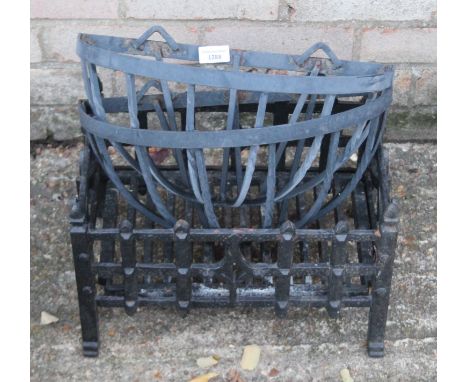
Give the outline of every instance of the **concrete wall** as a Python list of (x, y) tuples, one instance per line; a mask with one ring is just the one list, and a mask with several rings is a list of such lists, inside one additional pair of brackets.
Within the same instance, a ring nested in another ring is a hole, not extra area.
[[(395, 64), (396, 73), (393, 112), (390, 116), (387, 140), (435, 139), (436, 101), (436, 0), (250, 0), (55, 0), (31, 0), (31, 140), (68, 140), (80, 136), (76, 105), (77, 99), (84, 96), (78, 59), (74, 52), (77, 33), (81, 32), (136, 37), (153, 24), (161, 24), (177, 41), (209, 45), (228, 44), (234, 48), (254, 49), (290, 53), (301, 53), (314, 42), (321, 41), (327, 42), (341, 59), (370, 60)], [(110, 71), (103, 74), (106, 85), (104, 90), (106, 95), (118, 94), (120, 79)]]

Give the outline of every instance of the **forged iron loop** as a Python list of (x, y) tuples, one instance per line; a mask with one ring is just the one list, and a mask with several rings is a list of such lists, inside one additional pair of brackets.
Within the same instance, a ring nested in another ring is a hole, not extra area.
[(159, 33), (171, 48), (171, 49), (175, 51), (179, 50), (179, 46), (175, 41), (162, 26), (159, 25), (155, 25), (151, 27), (146, 31), (136, 40), (132, 43), (132, 45), (135, 49), (139, 49), (142, 44), (155, 33)]
[(319, 42), (314, 44), (309, 48), (299, 57), (294, 61), (299, 65), (303, 65), (308, 58), (314, 53), (319, 50), (321, 50), (326, 53), (332, 62), (334, 66), (334, 70), (342, 66), (342, 63), (328, 45), (322, 42)]

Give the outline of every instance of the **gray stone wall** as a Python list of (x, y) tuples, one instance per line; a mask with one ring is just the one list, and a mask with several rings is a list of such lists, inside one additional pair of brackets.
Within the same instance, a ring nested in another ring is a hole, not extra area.
[[(301, 53), (313, 43), (319, 41), (327, 42), (341, 59), (370, 60), (394, 64), (396, 69), (394, 102), (389, 120), (387, 140), (430, 140), (436, 137), (436, 0), (230, 0), (44, 0), (31, 0), (31, 140), (69, 140), (81, 136), (76, 109), (77, 100), (84, 96), (78, 60), (75, 51), (76, 36), (80, 32), (136, 37), (153, 24), (161, 24), (177, 41), (207, 45), (228, 44), (234, 48), (262, 50), (289, 53)], [(116, 95), (120, 93), (120, 78), (111, 72), (103, 71), (105, 95)]]

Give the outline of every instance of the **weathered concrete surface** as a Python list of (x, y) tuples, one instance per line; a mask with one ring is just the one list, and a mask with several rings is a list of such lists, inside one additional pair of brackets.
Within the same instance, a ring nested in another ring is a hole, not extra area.
[[(246, 381), (340, 381), (340, 369), (347, 367), (355, 381), (427, 381), (436, 379), (436, 149), (433, 145), (409, 144), (389, 144), (394, 194), (401, 199), (402, 223), (395, 269), (388, 326), (385, 358), (376, 360), (368, 358), (365, 351), (367, 312), (359, 309), (346, 309), (340, 321), (329, 320), (323, 310), (304, 311), (294, 308), (286, 320), (275, 319), (272, 309), (198, 310), (183, 319), (172, 309), (142, 309), (133, 317), (128, 317), (119, 309), (100, 309), (101, 351), (98, 359), (86, 359), (81, 356), (79, 321), (74, 276), (67, 231), (67, 214), (73, 197), (79, 147), (33, 148), (31, 159), (31, 381), (187, 381), (193, 376), (203, 373), (194, 362), (199, 357), (217, 353), (222, 359), (213, 369), (221, 375), (212, 381), (223, 381), (231, 367), (238, 369), (243, 346), (252, 343), (260, 344), (262, 351), (260, 364), (255, 372), (240, 372)], [(49, 326), (39, 326), (40, 313), (44, 310), (56, 315), (61, 321)], [(272, 378), (267, 375), (274, 367), (280, 374)]]

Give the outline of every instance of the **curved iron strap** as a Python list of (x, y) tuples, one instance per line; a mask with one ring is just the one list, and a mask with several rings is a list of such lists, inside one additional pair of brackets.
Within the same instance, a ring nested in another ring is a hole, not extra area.
[[(177, 131), (177, 126), (174, 108), (171, 94), (168, 83), (166, 80), (161, 79), (160, 82), (163, 94), (166, 111), (169, 117), (169, 128), (173, 131)], [(176, 161), (181, 173), (183, 183), (188, 186), (188, 177), (184, 159), (181, 150), (175, 150), (175, 155)], [(156, 57), (156, 62), (162, 59), (159, 53)]]
[(337, 158), (337, 152), (340, 134), (340, 130), (339, 132), (332, 133), (326, 164), (326, 169), (321, 173), (324, 174), (324, 180), (320, 186), (320, 190), (314, 202), (308, 212), (306, 212), (296, 224), (299, 229), (309, 222), (321, 208), (326, 197), (327, 196), (333, 180), (334, 170), (335, 165)]
[[(178, 43), (179, 50), (174, 50), (164, 42), (147, 40), (143, 50), (134, 49), (135, 39), (121, 38), (113, 36), (86, 34), (80, 34), (78, 38), (78, 48), (81, 45), (92, 45), (105, 50), (141, 56), (153, 57), (160, 55), (166, 58), (188, 61), (199, 61), (198, 45)], [(248, 51), (236, 49), (231, 49), (231, 61), (234, 55), (239, 54), (242, 56), (242, 65), (247, 67), (264, 68), (295, 71), (302, 72), (309, 72), (314, 66), (317, 59), (311, 60), (306, 60), (303, 65), (299, 65), (295, 62), (300, 59), (301, 55), (284, 54), (261, 51)], [(383, 65), (375, 62), (359, 62), (355, 61), (339, 60), (341, 65), (339, 69), (339, 75), (347, 76), (352, 75), (373, 75), (377, 74), (385, 69)], [(333, 75), (335, 69), (327, 71), (327, 75)]]
[[(94, 114), (102, 121), (107, 121), (105, 110), (102, 103), (102, 97), (100, 89), (95, 65), (93, 64), (82, 62), (82, 69), (83, 79), (85, 83), (85, 91), (91, 103)], [(138, 164), (125, 149), (120, 142), (113, 140), (109, 140), (121, 157), (125, 159), (137, 172), (141, 174)]]
[[(347, 162), (352, 153), (356, 152), (356, 151), (366, 139), (371, 128), (367, 120), (365, 123), (360, 126), (346, 144), (344, 151), (340, 155), (335, 164), (333, 172), (335, 172)], [(274, 202), (281, 202), (297, 196), (321, 184), (326, 176), (326, 172), (322, 172), (310, 180), (299, 186), (291, 187), (289, 183), (294, 182), (294, 179), (289, 181), (275, 197)], [(298, 170), (295, 174), (300, 173), (297, 177), (301, 177), (303, 173), (306, 174), (310, 166), (317, 156), (323, 136), (316, 137), (305, 158), (301, 166), (303, 168)], [(245, 204), (250, 205), (259, 205), (265, 203), (266, 198), (264, 196), (251, 199), (245, 201)], [(286, 189), (291, 189), (287, 192), (286, 194)]]
[[(276, 201), (282, 199), (287, 196), (287, 194), (299, 184), (305, 176), (310, 167), (317, 156), (321, 146), (323, 135), (318, 135), (314, 140), (304, 160), (299, 169), (288, 183), (280, 192), (275, 199)], [(335, 96), (327, 96), (322, 110), (322, 116), (330, 115), (332, 110), (335, 99)]]
[(380, 144), (384, 131), (381, 127), (376, 140), (375, 138), (377, 129), (371, 129), (365, 149), (364, 153), (358, 166), (352, 178), (341, 192), (324, 205), (321, 210), (314, 218), (318, 219), (330, 212), (353, 192), (356, 186), (361, 179), (371, 160), (380, 146)]
[[(201, 193), (200, 186), (198, 178), (197, 166), (195, 158), (195, 154), (194, 150), (187, 150), (188, 167), (189, 173), (190, 183), (192, 187), (193, 192), (197, 200), (201, 203), (203, 203), (203, 198)], [(195, 119), (195, 108), (194, 93), (193, 86), (189, 84), (189, 88), (187, 92), (187, 104), (186, 111), (187, 109), (186, 124), (186, 131), (189, 132), (194, 131)]]
[(184, 149), (242, 147), (251, 146), (253, 142), (260, 145), (283, 142), (285, 140), (299, 140), (339, 131), (362, 121), (372, 119), (384, 112), (391, 105), (391, 89), (387, 89), (376, 100), (350, 110), (318, 119), (313, 119), (290, 124), (272, 126), (262, 129), (247, 129), (212, 131), (195, 131), (191, 132), (175, 131), (154, 131), (142, 130), (134, 131), (124, 127), (99, 120), (88, 114), (83, 103), (80, 106), (80, 120), (84, 129), (90, 133), (109, 140), (118, 139), (121, 144), (138, 145), (149, 147), (159, 147)]
[[(241, 188), (238, 194), (238, 197), (232, 207), (238, 207), (242, 204), (246, 197), (250, 186), (255, 168), (255, 164), (259, 147), (258, 143), (257, 145), (251, 146), (250, 149), (246, 168), (244, 177)], [(254, 129), (259, 128), (263, 126), (267, 102), (267, 94), (262, 93), (259, 100), (258, 107)], [(236, 131), (240, 132), (239, 130)]]
[[(291, 170), (292, 178), (275, 199), (276, 202), (284, 199), (288, 199), (306, 191), (311, 188), (316, 186), (321, 183), (325, 176), (323, 173), (305, 184), (302, 188), (295, 190), (295, 187), (300, 183), (307, 173), (313, 162), (318, 154), (323, 136), (318, 136), (314, 141), (306, 157), (298, 171), (293, 175), (293, 167)], [(368, 121), (365, 121), (355, 130), (352, 136), (347, 143), (344, 152), (342, 153), (337, 161), (333, 172), (337, 171), (349, 158), (357, 149), (361, 144), (368, 134), (369, 130)], [(334, 97), (327, 97), (322, 111), (322, 115), (328, 115), (333, 107)], [(370, 102), (370, 98), (368, 98), (365, 103)], [(368, 127), (364, 132), (366, 126)], [(329, 102), (327, 106), (327, 101)]]
[[(209, 183), (203, 153), (203, 149), (197, 149), (194, 154), (195, 158), (195, 163), (191, 163), (189, 167), (192, 181), (192, 172), (193, 174), (193, 181), (192, 185), (195, 193), (195, 189), (197, 189), (197, 193), (201, 193), (201, 197), (206, 217), (211, 227), (218, 228), (219, 224), (213, 207)], [(189, 83), (187, 91), (187, 130), (189, 131), (194, 130), (195, 118), (195, 86)], [(192, 153), (188, 149), (188, 155)], [(199, 180), (195, 180), (197, 175)]]
[[(152, 161), (150, 161), (150, 166), (151, 172), (154, 178), (167, 190), (172, 193), (183, 197), (190, 201), (197, 202), (197, 199), (195, 198), (185, 190), (172, 183), (162, 175)], [(158, 100), (156, 100), (154, 104), (154, 108), (157, 115), (160, 121), (162, 129), (169, 132), (169, 126), (166, 118)], [(173, 149), (173, 154), (177, 162), (178, 162), (184, 158), (179, 154), (180, 150)]]
[(82, 59), (103, 67), (128, 73), (163, 80), (226, 88), (269, 93), (310, 93), (329, 95), (340, 95), (362, 93), (369, 93), (384, 90), (391, 87), (394, 73), (388, 71), (383, 73), (343, 76), (309, 77), (281, 75), (275, 75), (273, 80), (270, 74), (249, 73), (232, 71), (222, 71), (158, 61), (143, 60), (137, 57), (120, 52), (111, 51), (85, 43), (83, 39), (78, 40), (77, 53)]
[[(325, 179), (322, 185), (318, 196), (310, 209), (296, 224), (297, 227), (302, 227), (308, 223), (313, 219), (317, 219), (319, 216), (323, 216), (324, 212), (322, 212), (324, 208), (323, 203), (331, 185), (331, 181), (333, 178), (333, 171), (330, 169), (335, 165), (336, 155), (334, 152), (336, 148), (333, 143), (330, 146), (335, 148), (329, 151), (327, 161), (327, 167), (325, 171)], [(351, 180), (342, 192), (337, 196), (335, 198), (341, 201), (346, 190), (346, 197), (354, 189), (356, 184), (360, 180), (372, 157), (371, 153), (377, 129), (375, 125), (375, 128), (371, 130), (367, 139), (365, 151), (361, 160)], [(334, 207), (340, 203), (327, 203), (327, 208), (330, 208), (330, 204)], [(354, 187), (347, 187), (353, 183)], [(332, 135), (332, 143), (334, 138)], [(379, 117), (375, 119), (378, 120)]]
[[(337, 171), (345, 162), (349, 160), (350, 155), (357, 150), (367, 137), (369, 132), (372, 129), (368, 126), (360, 136), (358, 141), (348, 141), (347, 146), (349, 149), (345, 148), (345, 150), (339, 157), (336, 161), (333, 172)], [(326, 176), (326, 172), (322, 172), (314, 178), (301, 185), (294, 188), (289, 193), (277, 198), (275, 201), (281, 201), (287, 198), (292, 198), (305, 192), (321, 184)], [(350, 152), (349, 156), (344, 155), (346, 152)], [(350, 145), (354, 142), (353, 146)]]
[[(305, 140), (303, 139), (298, 141), (296, 147), (292, 164), (290, 170), (288, 184), (298, 180), (296, 177), (301, 177), (301, 171), (304, 171), (304, 168), (307, 168), (302, 179), (310, 168), (317, 154), (322, 142), (323, 136), (319, 136), (314, 138), (309, 149), (304, 162), (307, 162), (308, 158), (310, 160), (309, 155), (312, 159), (309, 164), (305, 163), (301, 165), (298, 172), (299, 165), (305, 145)], [(317, 95), (311, 95), (305, 114), (305, 120), (312, 119), (317, 99)], [(285, 221), (288, 210), (289, 199), (285, 199), (281, 204), (279, 219), (281, 223)]]
[[(149, 164), (151, 174), (166, 190), (176, 195), (181, 196), (191, 201), (198, 201), (190, 194), (173, 184), (162, 175), (154, 164), (150, 159)], [(137, 93), (137, 102), (140, 102), (149, 90), (153, 87), (164, 93), (160, 80), (148, 80)], [(172, 130), (171, 129), (168, 122), (160, 105), (160, 101), (156, 99), (154, 102), (154, 110), (159, 119), (162, 129), (166, 131)], [(173, 154), (176, 159), (177, 163), (183, 165), (183, 158), (180, 150), (173, 149)], [(181, 177), (184, 177), (183, 172)]]
[[(166, 220), (172, 224), (175, 224), (176, 220), (172, 214), (167, 209), (157, 190), (150, 173), (149, 168), (149, 164), (152, 160), (149, 156), (145, 148), (141, 146), (135, 146), (137, 157), (142, 166), (140, 166), (143, 178), (146, 184), (147, 189), (153, 203), (158, 211), (164, 218)], [(138, 110), (135, 85), (135, 79), (133, 75), (127, 73), (126, 77), (128, 101), (128, 105), (131, 128), (136, 129), (140, 128), (138, 117)]]
[[(304, 105), (310, 93), (304, 93), (300, 95), (293, 112), (289, 120), (289, 124), (297, 122)], [(288, 141), (280, 142), (276, 155), (278, 163), (286, 148)], [(309, 75), (311, 77), (318, 76), (320, 67), (317, 63), (314, 68)], [(331, 115), (331, 109), (329, 113)]]

